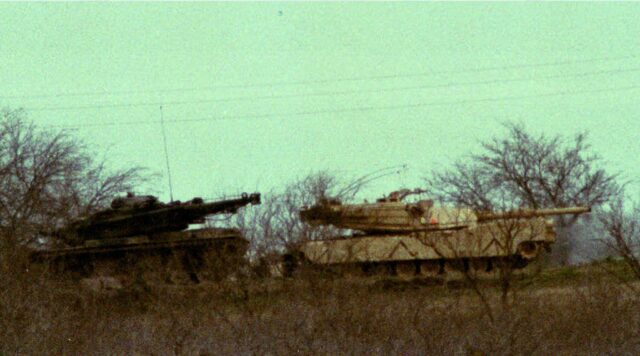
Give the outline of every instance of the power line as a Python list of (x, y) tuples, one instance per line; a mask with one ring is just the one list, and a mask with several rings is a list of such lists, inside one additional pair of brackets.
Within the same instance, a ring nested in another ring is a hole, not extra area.
[(557, 61), (526, 64), (518, 64), (502, 66), (491, 66), (453, 70), (444, 70), (416, 73), (406, 73), (369, 76), (348, 77), (342, 78), (309, 80), (282, 82), (267, 82), (251, 84), (235, 84), (199, 87), (166, 89), (146, 90), (98, 91), (73, 92), (69, 93), (46, 94), (24, 95), (0, 96), (0, 99), (28, 99), (51, 98), (93, 96), (115, 96), (120, 95), (165, 93), (188, 92), (213, 90), (222, 89), (241, 89), (265, 87), (286, 86), (317, 84), (371, 80), (396, 79), (402, 78), (419, 77), (444, 74), (457, 74), (526, 68), (532, 68), (600, 62), (617, 61), (640, 58), (637, 54), (628, 56), (616, 57), (603, 57), (575, 60)]
[[(450, 101), (382, 106), (371, 106), (355, 107), (332, 110), (320, 110), (304, 111), (285, 113), (278, 113), (247, 115), (238, 115), (222, 117), (210, 117), (194, 119), (185, 119), (165, 120), (164, 123), (179, 123), (230, 120), (253, 119), (261, 119), (285, 117), (331, 114), (351, 113), (384, 110), (393, 110), (424, 107), (458, 105), (495, 102), (526, 99), (591, 94), (635, 90), (640, 89), (640, 85), (632, 85), (632, 86), (573, 91), (564, 91), (532, 95), (493, 97), (477, 99), (470, 99)], [(145, 120), (146, 121), (131, 121), (100, 123), (96, 124), (70, 125), (51, 125), (50, 127), (70, 128), (68, 129), (91, 127), (122, 126), (155, 124), (157, 122)]]
[(30, 111), (54, 111), (77, 110), (118, 108), (135, 107), (198, 104), (220, 102), (226, 102), (248, 100), (261, 100), (327, 96), (340, 95), (388, 92), (427, 89), (446, 88), (464, 86), (483, 85), (555, 79), (568, 78), (579, 78), (592, 76), (639, 72), (640, 68), (628, 68), (623, 69), (592, 71), (578, 73), (554, 75), (538, 77), (515, 78), (505, 79), (496, 79), (467, 82), (453, 82), (441, 84), (405, 86), (401, 87), (355, 90), (330, 91), (311, 93), (303, 93), (272, 95), (254, 96), (242, 96), (223, 98), (195, 100), (127, 103), (109, 104), (78, 106), (56, 107), (24, 108)]

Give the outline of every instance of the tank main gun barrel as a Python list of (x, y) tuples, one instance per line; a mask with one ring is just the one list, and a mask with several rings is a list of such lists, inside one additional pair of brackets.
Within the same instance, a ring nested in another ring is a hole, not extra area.
[(478, 221), (485, 221), (505, 219), (528, 218), (545, 216), (564, 215), (574, 215), (591, 212), (591, 207), (567, 207), (565, 208), (530, 209), (525, 209), (500, 212), (478, 212), (476, 213)]
[[(182, 210), (185, 218), (197, 219), (211, 214), (224, 213), (235, 213), (240, 208), (249, 204), (255, 205), (260, 204), (260, 194), (258, 193), (248, 195), (244, 193), (241, 198), (204, 203), (188, 204), (176, 207), (178, 210)], [(174, 207), (169, 207), (170, 209)]]
[(140, 229), (140, 223), (148, 222), (154, 230), (166, 224), (188, 224), (200, 219), (207, 215), (223, 213), (234, 213), (240, 208), (249, 204), (260, 204), (260, 193), (248, 194), (244, 193), (240, 198), (216, 201), (207, 203), (194, 199), (194, 201), (185, 203), (168, 204), (161, 208), (153, 210), (136, 212), (135, 211), (130, 214), (123, 214), (110, 219), (106, 219), (101, 223), (108, 225), (121, 221), (133, 224), (132, 229), (136, 224)]

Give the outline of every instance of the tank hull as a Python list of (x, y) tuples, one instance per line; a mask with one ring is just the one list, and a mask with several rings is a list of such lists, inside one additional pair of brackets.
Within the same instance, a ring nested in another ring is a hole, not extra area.
[[(152, 275), (160, 281), (171, 282), (198, 282), (209, 277), (218, 279), (238, 270), (243, 262), (249, 242), (235, 229), (206, 228), (206, 229), (159, 233), (152, 235), (141, 235), (124, 238), (86, 240), (82, 245), (62, 248), (33, 250), (31, 255), (32, 261), (48, 266), (52, 272), (66, 274), (75, 278), (112, 277), (130, 279), (137, 273)], [(178, 279), (175, 275), (182, 275)]]
[(368, 234), (359, 236), (343, 237), (317, 241), (309, 241), (299, 245), (297, 251), (300, 258), (313, 265), (324, 267), (337, 266), (370, 268), (372, 266), (384, 266), (388, 270), (401, 266), (407, 266), (417, 274), (429, 270), (441, 273), (446, 265), (468, 267), (470, 261), (482, 261), (480, 268), (486, 269), (504, 260), (514, 260), (514, 267), (522, 267), (538, 256), (541, 251), (555, 242), (555, 233), (552, 222), (541, 218), (508, 221), (510, 233), (505, 231), (506, 221), (479, 224), (469, 228), (433, 231), (419, 231), (406, 234)]

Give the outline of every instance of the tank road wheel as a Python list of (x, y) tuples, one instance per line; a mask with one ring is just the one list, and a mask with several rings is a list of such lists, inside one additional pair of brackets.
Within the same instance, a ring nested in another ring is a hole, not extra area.
[(228, 277), (234, 273), (240, 272), (245, 264), (244, 256), (247, 248), (240, 242), (232, 240), (208, 246), (202, 253), (202, 259), (203, 263), (200, 268), (201, 272), (200, 275), (206, 280), (218, 282)]
[(361, 266), (363, 271), (366, 276), (388, 276), (394, 274), (395, 266), (389, 263), (365, 263)]
[(292, 277), (295, 271), (299, 269), (300, 265), (304, 259), (304, 254), (300, 253), (287, 253), (282, 256), (281, 263), (282, 277)]
[(425, 277), (434, 278), (439, 275), (444, 273), (444, 264), (436, 260), (430, 261), (420, 261), (420, 267), (419, 272), (421, 276)]
[(101, 258), (97, 258), (93, 261), (94, 271), (93, 275), (97, 277), (112, 277), (119, 274), (128, 272), (130, 266), (121, 266), (121, 263), (115, 258), (110, 258), (105, 257)]
[(479, 278), (490, 278), (494, 274), (495, 270), (493, 267), (493, 261), (489, 258), (474, 258), (469, 261), (470, 270), (469, 270), (472, 275)]
[(157, 251), (153, 252), (143, 252), (135, 254), (130, 254), (127, 258), (132, 265), (123, 267), (126, 268), (119, 272), (134, 274), (132, 277), (135, 279), (141, 279), (150, 284), (155, 284), (172, 283), (169, 274), (168, 266), (170, 252), (164, 251)]
[(399, 261), (401, 262), (396, 262), (395, 267), (395, 274), (399, 277), (403, 279), (410, 279), (414, 277), (420, 273), (420, 263), (416, 261)]
[(520, 269), (525, 267), (529, 264), (529, 260), (522, 258), (519, 254), (510, 256), (494, 258), (493, 261), (494, 268), (498, 271), (501, 269)]
[(225, 268), (224, 263), (222, 260), (223, 254), (220, 250), (220, 246), (214, 245), (210, 245), (202, 248), (204, 249), (201, 252), (201, 257), (202, 265), (198, 274), (201, 279), (208, 281), (220, 281), (220, 271)]
[(517, 269), (521, 269), (525, 267), (529, 264), (530, 260), (531, 259), (526, 259), (518, 255), (515, 255), (511, 260), (511, 264), (512, 268)]
[(158, 269), (156, 274), (161, 282), (162, 283), (173, 284), (172, 273), (171, 269), (174, 256), (173, 257), (174, 251), (168, 250), (169, 249), (165, 249), (158, 251), (157, 256)]
[(181, 250), (168, 250), (163, 252), (159, 255), (160, 259), (159, 261), (161, 266), (160, 269), (159, 274), (166, 284), (188, 284), (193, 282), (193, 277), (190, 273), (190, 262), (187, 251)]
[(343, 266), (341, 266), (341, 274), (345, 276), (346, 277), (358, 278), (365, 277), (366, 275), (365, 268), (362, 264), (358, 263), (352, 263), (350, 264), (346, 264)]
[(542, 247), (539, 243), (532, 241), (526, 241), (519, 244), (517, 248), (518, 255), (525, 259), (530, 260), (536, 257), (539, 253)]
[(66, 258), (62, 261), (62, 269), (64, 272), (69, 274), (72, 280), (79, 280), (90, 277), (94, 271), (94, 266), (93, 259), (89, 257), (85, 256), (75, 256)]
[(447, 278), (456, 277), (455, 279), (461, 279), (464, 273), (469, 271), (469, 262), (467, 258), (461, 259), (455, 259), (447, 260), (445, 266), (445, 271)]
[(182, 256), (182, 266), (184, 270), (192, 283), (200, 283), (200, 279), (198, 273), (201, 271), (204, 264), (203, 251), (198, 249), (189, 249), (185, 250)]
[(463, 258), (459, 259), (440, 260), (444, 265), (444, 273), (440, 275), (444, 278), (446, 284), (451, 282), (456, 283), (460, 282), (465, 280), (465, 273), (470, 272), (470, 264), (468, 258)]

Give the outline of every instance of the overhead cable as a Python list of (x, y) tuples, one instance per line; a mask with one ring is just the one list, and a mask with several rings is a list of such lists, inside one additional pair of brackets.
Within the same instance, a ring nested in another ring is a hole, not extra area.
[(311, 93), (302, 93), (271, 95), (253, 96), (242, 96), (222, 98), (194, 100), (160, 101), (104, 104), (56, 107), (25, 107), (24, 109), (30, 111), (57, 111), (103, 109), (135, 107), (156, 106), (169, 106), (223, 102), (227, 102), (247, 100), (251, 101), (256, 100), (284, 99), (306, 97), (314, 97), (355, 94), (376, 93), (441, 88), (508, 83), (566, 78), (576, 78), (592, 76), (618, 74), (625, 73), (640, 72), (640, 68), (628, 68), (626, 69), (606, 70), (585, 72), (563, 75), (553, 75), (549, 76), (503, 79), (497, 79), (467, 82), (453, 82), (440, 84), (424, 85), (419, 85), (385, 88), (334, 91), (330, 91)]
[[(468, 104), (484, 103), (539, 98), (566, 96), (612, 92), (627, 91), (640, 89), (640, 85), (631, 85), (633, 86), (606, 88), (587, 90), (567, 91), (563, 91), (532, 95), (509, 96), (499, 97), (490, 97), (486, 98), (436, 102), (410, 104), (383, 106), (369, 106), (355, 107), (331, 110), (315, 110), (284, 113), (257, 114), (251, 115), (220, 116), (191, 119), (183, 119), (165, 120), (164, 123), (179, 123), (230, 120), (275, 118), (316, 115), (350, 113), (383, 110), (393, 110), (437, 106), (461, 105)], [(116, 126), (157, 124), (157, 121), (145, 121), (127, 121), (89, 124), (75, 125), (51, 125), (48, 127), (74, 128)]]
[(619, 61), (640, 58), (639, 54), (630, 56), (612, 57), (603, 57), (574, 60), (543, 62), (537, 63), (479, 67), (474, 68), (443, 70), (435, 70), (427, 72), (390, 74), (383, 75), (363, 76), (309, 80), (277, 82), (266, 82), (250, 84), (226, 84), (212, 86), (141, 90), (101, 91), (91, 91), (25, 95), (12, 95), (0, 96), (0, 99), (27, 99), (50, 98), (91, 96), (110, 96), (140, 94), (175, 93), (178, 92), (192, 92), (223, 89), (239, 89), (267, 87), (303, 85), (372, 80), (397, 79), (401, 78), (420, 77), (445, 74), (460, 74), (524, 68), (532, 68), (603, 62)]

